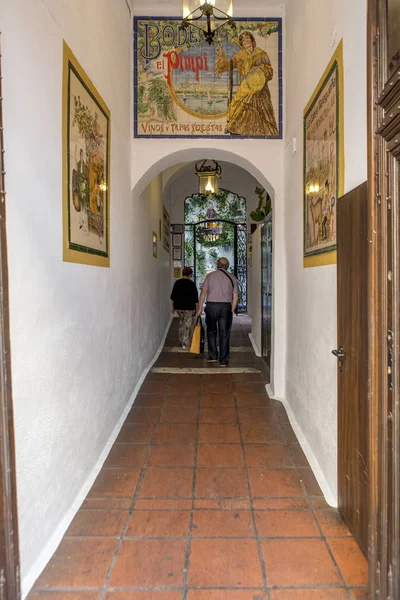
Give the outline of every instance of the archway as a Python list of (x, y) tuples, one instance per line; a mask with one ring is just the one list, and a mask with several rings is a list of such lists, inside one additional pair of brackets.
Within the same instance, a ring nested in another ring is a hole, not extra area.
[[(161, 176), (164, 193), (168, 192), (185, 171), (189, 173), (191, 169), (190, 164), (207, 157), (229, 164), (239, 173), (250, 175), (267, 191), (271, 198), (274, 216), (273, 229), (274, 244), (273, 267), (274, 277), (273, 281), (272, 332), (271, 371), (271, 381), (268, 387), (270, 397), (279, 399), (284, 397), (285, 385), (286, 325), (285, 268), (286, 270), (283, 223), (283, 205), (278, 199), (274, 186), (281, 190), (280, 168), (278, 164), (278, 154), (271, 155), (268, 161), (268, 166), (274, 185), (255, 164), (260, 164), (260, 160), (252, 162), (240, 154), (217, 147), (212, 148), (200, 139), (196, 147), (182, 149), (166, 154), (161, 146), (152, 146), (151, 157), (147, 150), (147, 144), (141, 145), (142, 150), (132, 165), (132, 174), (135, 181), (132, 191), (135, 198), (142, 193), (155, 177)], [(193, 188), (187, 190), (189, 196), (192, 192)], [(183, 223), (183, 219), (175, 222)]]

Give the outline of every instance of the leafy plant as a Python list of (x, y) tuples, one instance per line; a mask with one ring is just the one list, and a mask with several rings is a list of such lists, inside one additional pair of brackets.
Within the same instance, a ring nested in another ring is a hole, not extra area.
[(263, 220), (268, 214), (271, 210), (272, 206), (272, 202), (270, 197), (268, 193), (265, 189), (257, 186), (255, 190), (255, 194), (259, 197), (259, 201), (257, 209), (251, 212), (250, 216), (253, 221), (259, 222)]
[(218, 253), (216, 249), (214, 248), (213, 248), (209, 250), (209, 256), (212, 261), (216, 262), (218, 258)]
[(148, 98), (149, 102), (154, 102), (156, 105), (158, 110), (159, 116), (162, 116), (166, 120), (176, 120), (176, 116), (172, 107), (170, 97), (168, 86), (166, 82), (160, 79), (153, 79), (149, 86), (149, 93)]
[(197, 279), (200, 283), (201, 282), (203, 281), (206, 275), (206, 252), (202, 250), (197, 250), (196, 255), (196, 271)]
[(193, 239), (185, 239), (185, 244), (184, 242), (185, 250), (185, 264), (189, 265), (191, 260), (193, 256)]
[(100, 130), (98, 120), (98, 115), (95, 111), (94, 113), (85, 105), (81, 101), (80, 96), (73, 96), (74, 102), (72, 126), (77, 125), (79, 132), (85, 139), (86, 149), (91, 156), (96, 155), (103, 144), (103, 135)]
[(236, 21), (236, 29), (232, 29), (226, 25), (223, 26), (218, 37), (218, 41), (222, 41), (225, 37), (231, 45), (235, 43), (239, 45), (239, 37), (242, 31), (247, 31), (256, 32), (260, 37), (267, 38), (272, 34), (279, 32), (279, 27), (278, 22), (274, 21), (268, 22), (250, 22), (241, 23)]
[[(207, 220), (229, 220), (238, 223), (245, 223), (247, 210), (246, 199), (227, 190), (220, 189), (217, 194), (212, 194), (205, 196), (199, 194), (195, 194), (185, 199), (185, 224), (196, 223)], [(214, 218), (209, 218), (208, 214), (211, 209), (215, 214)]]
[(143, 101), (143, 99), (145, 88), (142, 84), (138, 89), (138, 112), (141, 113), (146, 113), (148, 110), (148, 104)]

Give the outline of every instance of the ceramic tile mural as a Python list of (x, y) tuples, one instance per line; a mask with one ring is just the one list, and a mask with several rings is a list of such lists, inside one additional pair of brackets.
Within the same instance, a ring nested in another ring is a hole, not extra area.
[(109, 266), (109, 201), (110, 197), (109, 176), (110, 114), (107, 107), (67, 45), (64, 42), (63, 125), (63, 153), (64, 183), (63, 206), (64, 234), (64, 261), (101, 266)]
[(344, 169), (343, 136), (343, 85), (342, 44), (340, 43), (310, 100), (304, 112), (304, 263), (305, 267), (319, 266), (336, 263), (336, 210), (338, 197), (343, 194)]
[(135, 94), (134, 113), (135, 137), (209, 137), (282, 138), (282, 23), (280, 18), (268, 19), (235, 19), (236, 30), (232, 30), (227, 26), (222, 27), (214, 44), (208, 45), (199, 31), (192, 27), (182, 31), (178, 28), (182, 19), (136, 17), (134, 29), (134, 80)]

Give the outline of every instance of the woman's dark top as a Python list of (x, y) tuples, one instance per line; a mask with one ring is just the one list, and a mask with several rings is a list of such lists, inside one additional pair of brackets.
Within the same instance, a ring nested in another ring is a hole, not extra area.
[(175, 282), (170, 298), (173, 301), (175, 310), (194, 310), (197, 302), (198, 304), (198, 292), (195, 283), (189, 279), (181, 278)]

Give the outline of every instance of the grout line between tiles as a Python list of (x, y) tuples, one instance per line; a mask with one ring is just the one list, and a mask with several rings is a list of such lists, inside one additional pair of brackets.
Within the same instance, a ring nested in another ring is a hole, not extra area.
[(187, 600), (188, 592), (191, 551), (191, 547), (193, 531), (193, 524), (195, 505), (195, 497), (197, 478), (198, 441), (199, 437), (200, 413), (200, 409), (202, 390), (203, 378), (200, 378), (200, 385), (197, 410), (196, 437), (196, 441), (194, 457), (193, 477), (192, 486), (192, 506), (190, 514), (188, 540), (187, 553), (185, 563), (185, 570), (184, 585), (182, 595), (182, 600)]
[(268, 584), (266, 571), (264, 562), (262, 552), (255, 516), (252, 493), (250, 483), (245, 451), (242, 434), (241, 428), (241, 424), (239, 420), (239, 411), (236, 399), (236, 393), (234, 390), (235, 405), (237, 417), (237, 425), (238, 425), (242, 451), (244, 468), (250, 501), (250, 508), (252, 517), (252, 521), (256, 540), (259, 559), (263, 581), (263, 587), (265, 596), (267, 600), (270, 600), (270, 595), (268, 589)]
[[(122, 591), (178, 591), (182, 590), (182, 586), (113, 586), (107, 588), (107, 592)], [(274, 591), (309, 590), (326, 590), (332, 589), (343, 590), (346, 589), (338, 585), (327, 584), (321, 585), (313, 585), (288, 586), (269, 588)], [(58, 588), (50, 587), (44, 588), (35, 588), (35, 592), (46, 593), (58, 593), (88, 591), (100, 592), (102, 588), (94, 587), (60, 587)], [(246, 586), (242, 587), (224, 586), (189, 586), (188, 590), (200, 590), (243, 591), (257, 591), (262, 589), (262, 587), (252, 587)], [(364, 590), (366, 586), (352, 586), (349, 590)]]
[[(313, 517), (315, 523), (320, 533), (320, 536), (335, 566), (343, 587), (345, 588), (350, 598), (349, 587), (336, 560), (330, 547), (319, 523), (319, 521), (315, 513), (315, 510), (309, 494), (305, 485), (302, 479), (301, 471), (296, 463), (290, 447), (290, 442), (286, 440), (286, 439), (283, 433), (283, 427), (284, 423), (281, 423), (277, 417), (278, 426), (281, 430), (284, 439), (285, 439), (288, 450), (292, 458), (298, 476), (302, 486), (304, 490), (305, 496), (309, 504), (310, 510)], [(276, 407), (273, 407), (274, 413)]]
[[(151, 446), (151, 442), (153, 438), (163, 411), (161, 409), (159, 417), (154, 425), (150, 443), (148, 443), (146, 455), (141, 472), (132, 500), (124, 526), (120, 535), (116, 550), (107, 573), (103, 587), (98, 600), (104, 600), (107, 589), (108, 583), (111, 577), (112, 572), (118, 557), (126, 531), (134, 509), (135, 505), (145, 473)], [(163, 402), (161, 408), (164, 404), (167, 386), (168, 386), (168, 380), (165, 385)]]

